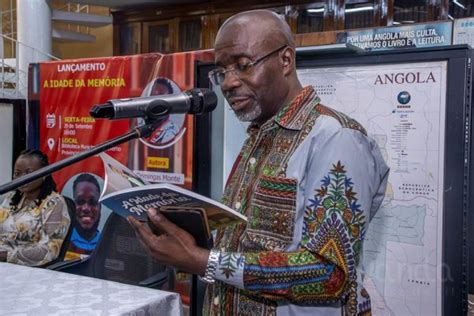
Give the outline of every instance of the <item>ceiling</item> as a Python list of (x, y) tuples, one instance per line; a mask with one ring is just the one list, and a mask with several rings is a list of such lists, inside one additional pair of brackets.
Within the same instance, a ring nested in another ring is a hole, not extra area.
[(210, 1), (194, 0), (56, 0), (53, 2), (64, 3), (73, 3), (89, 5), (100, 6), (108, 7), (114, 9), (124, 9), (133, 7), (134, 8), (140, 8), (154, 6), (161, 6), (181, 4), (205, 3)]

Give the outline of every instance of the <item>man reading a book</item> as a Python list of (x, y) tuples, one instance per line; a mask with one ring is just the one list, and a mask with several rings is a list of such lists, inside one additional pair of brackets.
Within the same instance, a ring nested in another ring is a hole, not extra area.
[(197, 247), (191, 236), (168, 221), (155, 210), (148, 211), (151, 221), (164, 233), (160, 236), (154, 235), (146, 224), (130, 219), (139, 236), (154, 258), (162, 262), (199, 275), (209, 283), (203, 309), (204, 315), (349, 315), (370, 314), (370, 295), (363, 287), (361, 268), (362, 245), (369, 223), (383, 200), (389, 170), (375, 141), (368, 137), (364, 128), (353, 119), (322, 104), (312, 86), (303, 87), (298, 78), (295, 65), (295, 45), (291, 31), (286, 22), (275, 13), (264, 9), (240, 13), (228, 19), (220, 28), (215, 41), (215, 61), (217, 68), (209, 73), (212, 84), (219, 86), (237, 117), (242, 121), (249, 121), (248, 136), (229, 176), (223, 198), (224, 203), (247, 216), (248, 222), (218, 230), (213, 249), (209, 250)]

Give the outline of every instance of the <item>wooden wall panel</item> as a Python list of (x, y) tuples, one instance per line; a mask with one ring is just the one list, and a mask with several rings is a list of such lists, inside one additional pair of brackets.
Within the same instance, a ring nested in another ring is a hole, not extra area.
[[(172, 52), (178, 50), (179, 25), (180, 21), (194, 17), (201, 17), (202, 25), (202, 36), (201, 41), (203, 49), (212, 48), (220, 23), (233, 14), (245, 10), (265, 8), (274, 8), (277, 12), (284, 13), (293, 32), (297, 32), (298, 15), (301, 11), (315, 6), (316, 1), (298, 0), (289, 1), (271, 0), (258, 1), (246, 0), (233, 2), (219, 0), (215, 1), (208, 1), (198, 4), (170, 6), (137, 10), (112, 11), (114, 19), (114, 54), (119, 54), (119, 25), (135, 22), (140, 23), (142, 36), (140, 40), (142, 52), (149, 52), (148, 33), (149, 25), (168, 23), (170, 27), (171, 45)], [(354, 0), (319, 0), (318, 5), (324, 4), (323, 23), (323, 32), (296, 34), (296, 43), (300, 46), (330, 44), (335, 43), (337, 31), (344, 31), (345, 25), (345, 3), (355, 3)], [(394, 19), (394, 0), (374, 0), (374, 19), (373, 23), (375, 27), (392, 26)], [(429, 21), (444, 20), (448, 19), (449, 5), (449, 0), (426, 0), (426, 8)]]

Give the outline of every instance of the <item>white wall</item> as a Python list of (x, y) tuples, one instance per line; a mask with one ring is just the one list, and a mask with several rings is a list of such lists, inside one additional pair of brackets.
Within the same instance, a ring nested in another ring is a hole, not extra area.
[(234, 162), (247, 136), (246, 132), (248, 124), (239, 121), (224, 98), (219, 88), (214, 90), (218, 96), (218, 103), (217, 107), (212, 113), (212, 130), (211, 164), (212, 168), (211, 173), (211, 197), (219, 202), (222, 196), (224, 185), (231, 170)]
[[(13, 104), (0, 103), (0, 184), (3, 184), (11, 180), (12, 168), (13, 142), (12, 140), (13, 136)], [(0, 196), (0, 202), (2, 199)]]

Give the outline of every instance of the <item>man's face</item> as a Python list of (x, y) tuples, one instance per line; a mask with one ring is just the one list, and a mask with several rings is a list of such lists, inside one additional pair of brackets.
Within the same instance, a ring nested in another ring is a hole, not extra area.
[(86, 181), (77, 183), (76, 188), (75, 187), (74, 199), (76, 206), (76, 219), (81, 228), (85, 230), (96, 230), (100, 216), (100, 211), (101, 207), (99, 202), (98, 204), (99, 195), (99, 191), (95, 185)]
[[(238, 118), (243, 121), (250, 121), (260, 123), (264, 122), (276, 114), (282, 103), (281, 95), (285, 92), (286, 87), (282, 84), (279, 60), (279, 51), (255, 65), (246, 76), (238, 76), (232, 71), (227, 72), (224, 80), (221, 84), (221, 90)], [(244, 65), (257, 59), (278, 48), (279, 44), (272, 41), (265, 41), (261, 32), (248, 24), (238, 24), (234, 24), (223, 29), (216, 40), (215, 51), (215, 58), (216, 66), (227, 68), (237, 65)]]
[(155, 83), (152, 88), (151, 92), (149, 93), (152, 95), (162, 95), (171, 94), (172, 92), (167, 86), (161, 83)]

